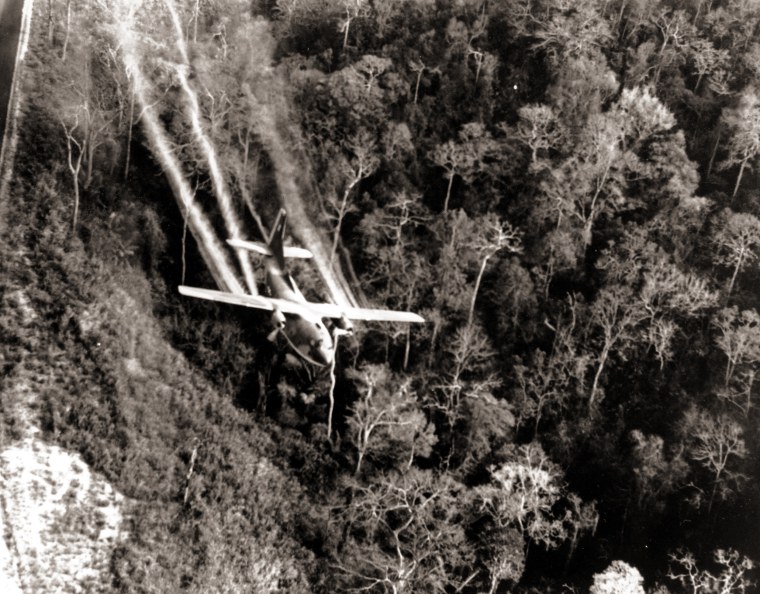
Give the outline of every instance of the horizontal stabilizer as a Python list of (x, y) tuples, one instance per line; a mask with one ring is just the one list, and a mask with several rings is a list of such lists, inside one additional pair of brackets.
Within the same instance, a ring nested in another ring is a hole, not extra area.
[[(236, 239), (228, 239), (227, 243), (233, 247), (245, 250), (262, 255), (271, 257), (273, 255), (268, 246), (263, 243)], [(296, 247), (283, 247), (283, 256), (286, 258), (309, 259), (313, 258), (313, 254), (307, 249)]]

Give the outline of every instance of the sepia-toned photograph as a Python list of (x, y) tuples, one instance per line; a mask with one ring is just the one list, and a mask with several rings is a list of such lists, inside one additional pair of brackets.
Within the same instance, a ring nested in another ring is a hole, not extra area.
[(0, 0), (0, 594), (754, 594), (760, 590), (760, 371), (760, 0)]

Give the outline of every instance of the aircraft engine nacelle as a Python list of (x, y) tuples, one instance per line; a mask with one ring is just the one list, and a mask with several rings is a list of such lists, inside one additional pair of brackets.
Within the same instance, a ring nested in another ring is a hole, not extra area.
[(271, 318), (272, 324), (277, 330), (281, 330), (285, 327), (286, 321), (285, 315), (278, 309), (274, 309)]
[(336, 327), (340, 329), (344, 335), (345, 334), (349, 335), (353, 334), (353, 323), (344, 315), (339, 318), (335, 323)]

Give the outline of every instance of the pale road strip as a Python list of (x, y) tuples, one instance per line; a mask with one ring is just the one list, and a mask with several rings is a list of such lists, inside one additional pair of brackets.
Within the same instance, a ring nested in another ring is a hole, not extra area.
[[(30, 594), (38, 592), (64, 592), (83, 593), (107, 574), (113, 546), (127, 534), (121, 529), (123, 498), (110, 484), (91, 472), (79, 454), (73, 454), (41, 440), (33, 411), (36, 394), (18, 382), (0, 395), (23, 436), (0, 449), (0, 594)], [(14, 172), (14, 162), (23, 102), (24, 61), (29, 43), (34, 4), (33, 0), (0, 0), (0, 58), (4, 59), (0, 87), (5, 91), (0, 109), (5, 116), (0, 149), (0, 226), (5, 219), (2, 215), (8, 188)], [(73, 513), (86, 519), (73, 530), (60, 531), (62, 519)], [(36, 315), (20, 292), (17, 301), (23, 317)]]
[[(13, 2), (23, 1), (23, 6), (17, 46), (7, 106), (5, 123), (0, 151), (0, 210), (3, 206), (6, 192), (12, 175), (17, 141), (18, 119), (21, 106), (21, 94), (19, 90), (22, 69), (20, 66), (24, 59), (28, 46), (30, 34), (34, 0), (0, 0), (2, 9), (0, 17), (5, 18), (6, 14), (10, 13)], [(0, 81), (1, 86), (4, 81)]]
[(23, 5), (23, 0), (0, 0), (0, 132), (5, 128), (6, 115), (14, 68), (18, 47)]

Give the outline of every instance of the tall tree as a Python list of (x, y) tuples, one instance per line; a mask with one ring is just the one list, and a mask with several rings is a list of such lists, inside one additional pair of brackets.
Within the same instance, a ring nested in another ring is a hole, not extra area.
[[(439, 382), (435, 386), (433, 406), (443, 414), (449, 429), (453, 432), (465, 413), (464, 401), (468, 399), (487, 398), (501, 383), (493, 372), (493, 359), (495, 352), (488, 338), (478, 324), (468, 324), (457, 328), (447, 343), (446, 352), (447, 371), (442, 374)], [(449, 444), (450, 457), (458, 453), (460, 459), (467, 457), (468, 452), (454, 452), (456, 445), (453, 440)]]
[(757, 89), (748, 86), (739, 96), (738, 104), (734, 107), (725, 109), (722, 116), (723, 123), (728, 130), (727, 143), (727, 155), (720, 165), (720, 169), (727, 169), (739, 165), (739, 169), (732, 194), (734, 198), (738, 192), (745, 169), (752, 166), (752, 162), (760, 153), (760, 95)]
[(462, 511), (466, 507), (465, 490), (447, 475), (438, 476), (431, 471), (413, 468), (402, 474), (390, 472), (374, 483), (356, 487), (352, 500), (343, 510), (341, 515), (348, 529), (348, 541), (338, 556), (336, 578), (342, 591), (369, 592), (442, 594), (460, 586), (468, 581), (466, 569), (471, 562), (472, 550), (466, 539)]
[(333, 230), (333, 238), (329, 261), (332, 265), (339, 244), (341, 229), (346, 215), (356, 210), (354, 191), (360, 182), (372, 174), (379, 164), (375, 139), (367, 130), (360, 130), (357, 134), (346, 141), (345, 148), (353, 156), (347, 159), (339, 155), (337, 167), (342, 178), (341, 182), (343, 186), (339, 198), (336, 192), (327, 192), (326, 199), (327, 214), (332, 224)]
[(718, 396), (726, 400), (747, 414), (752, 404), (752, 389), (760, 360), (760, 317), (755, 310), (745, 310), (741, 312), (735, 307), (721, 309), (712, 322), (718, 332), (714, 340), (726, 358), (726, 365), (723, 381), (723, 387), (718, 392)]
[(590, 308), (590, 314), (591, 326), (598, 331), (600, 347), (596, 357), (596, 371), (590, 391), (588, 405), (590, 411), (596, 402), (600, 387), (599, 383), (603, 372), (611, 354), (615, 350), (624, 353), (630, 346), (634, 344), (637, 336), (637, 326), (645, 318), (645, 312), (641, 304), (627, 287), (613, 286), (603, 288)]
[(562, 10), (562, 3), (557, 3), (548, 10), (531, 15), (535, 28), (532, 35), (534, 39), (533, 48), (545, 53), (550, 64), (555, 71), (559, 71), (571, 60), (584, 59), (596, 53), (598, 47), (606, 45), (611, 37), (609, 26), (594, 5), (590, 3), (579, 5), (573, 10)]
[(727, 289), (727, 296), (730, 296), (740, 271), (757, 258), (760, 253), (760, 219), (748, 213), (738, 213), (726, 208), (721, 214), (717, 224), (717, 229), (712, 239), (717, 248), (714, 257), (717, 263), (725, 265), (733, 269)]
[(507, 460), (491, 469), (491, 482), (478, 488), (477, 493), (482, 509), (490, 520), (503, 529), (517, 527), (527, 541), (543, 544), (546, 548), (555, 548), (568, 538), (570, 524), (578, 519), (560, 515), (555, 507), (568, 493), (563, 483), (561, 470), (546, 455), (540, 445), (533, 443), (512, 447)]
[(473, 240), (474, 248), (478, 253), (480, 260), (480, 265), (473, 289), (473, 293), (468, 314), (468, 325), (472, 324), (476, 301), (484, 273), (489, 260), (501, 250), (507, 250), (511, 253), (517, 253), (523, 250), (519, 231), (508, 222), (501, 222), (494, 216), (488, 215), (476, 223), (481, 232)]
[(603, 214), (611, 214), (626, 206), (625, 156), (622, 147), (622, 131), (619, 125), (604, 114), (590, 117), (583, 139), (578, 143), (576, 153), (557, 166), (549, 169), (547, 178), (540, 184), (548, 212), (554, 211), (557, 229), (566, 218), (569, 224), (580, 224), (584, 246), (591, 244), (594, 225)]
[(664, 498), (674, 490), (682, 486), (689, 469), (688, 465), (683, 456), (683, 446), (667, 448), (663, 438), (658, 435), (648, 435), (637, 429), (630, 432), (630, 436), (632, 444), (632, 456), (636, 501), (640, 507), (650, 506), (661, 509), (664, 505)]
[(381, 456), (387, 460), (396, 460), (399, 465), (410, 467), (416, 454), (425, 457), (430, 454), (430, 448), (435, 443), (434, 428), (428, 421), (417, 403), (417, 399), (411, 388), (411, 380), (400, 381), (393, 377), (387, 367), (374, 365), (357, 371), (350, 371), (349, 375), (360, 382), (362, 394), (352, 406), (348, 422), (349, 439), (356, 449), (357, 457), (355, 471), (357, 475), (361, 472), (363, 463), (368, 456)]
[(342, 48), (345, 53), (348, 44), (350, 29), (351, 25), (355, 19), (365, 16), (369, 13), (369, 3), (365, 0), (341, 0), (340, 5), (343, 10), (343, 17), (340, 22), (339, 27), (339, 31), (343, 33), (343, 39)]
[(751, 559), (732, 549), (715, 549), (714, 554), (714, 559), (721, 571), (717, 574), (699, 568), (696, 559), (691, 552), (682, 552), (670, 555), (671, 560), (680, 567), (671, 567), (667, 577), (678, 582), (692, 594), (699, 594), (703, 592), (714, 592), (718, 594), (744, 594), (752, 589), (754, 585), (747, 574), (754, 568), (755, 564)]
[(746, 476), (737, 470), (737, 463), (746, 456), (748, 452), (743, 437), (743, 428), (727, 414), (714, 415), (703, 410), (691, 409), (685, 415), (681, 431), (691, 442), (689, 453), (690, 457), (701, 465), (710, 474), (712, 486), (708, 503), (708, 514), (710, 514), (716, 494), (723, 501), (741, 487), (742, 483), (746, 480)]
[(727, 67), (729, 60), (729, 52), (724, 49), (717, 49), (710, 40), (697, 37), (690, 41), (690, 58), (697, 76), (696, 81), (692, 92), (697, 93), (701, 82), (706, 75), (709, 79), (709, 76)]
[(679, 10), (672, 11), (666, 7), (662, 7), (659, 13), (654, 16), (652, 20), (660, 34), (661, 40), (654, 67), (653, 84), (656, 88), (664, 67), (681, 57), (681, 53), (687, 46), (687, 41), (693, 34), (693, 28), (685, 11)]
[(514, 368), (514, 392), (516, 412), (520, 423), (527, 419), (533, 419), (533, 428), (534, 440), (538, 437), (539, 426), (544, 414), (555, 415), (561, 413), (573, 397), (585, 396), (586, 377), (592, 361), (592, 355), (582, 350), (579, 345), (576, 326), (577, 322), (572, 303), (553, 324), (554, 336), (549, 352), (537, 348), (528, 358), (519, 359)]
[(75, 233), (77, 227), (80, 202), (80, 189), (79, 180), (84, 154), (84, 149), (79, 140), (77, 140), (76, 133), (79, 127), (79, 116), (77, 112), (74, 117), (74, 123), (68, 126), (64, 121), (61, 122), (65, 133), (67, 146), (67, 159), (68, 167), (72, 176), (74, 188), (74, 205), (72, 217), (72, 229)]
[(531, 149), (531, 166), (535, 168), (540, 152), (548, 151), (556, 147), (561, 135), (557, 117), (551, 106), (536, 104), (521, 107), (518, 112), (520, 118), (517, 128), (518, 137)]
[(454, 177), (459, 176), (466, 182), (471, 182), (477, 175), (485, 170), (486, 166), (485, 160), (499, 150), (499, 146), (485, 126), (479, 123), (464, 124), (458, 135), (458, 141), (450, 140), (437, 145), (430, 155), (433, 162), (444, 169), (448, 182), (443, 209), (444, 213), (448, 211)]

